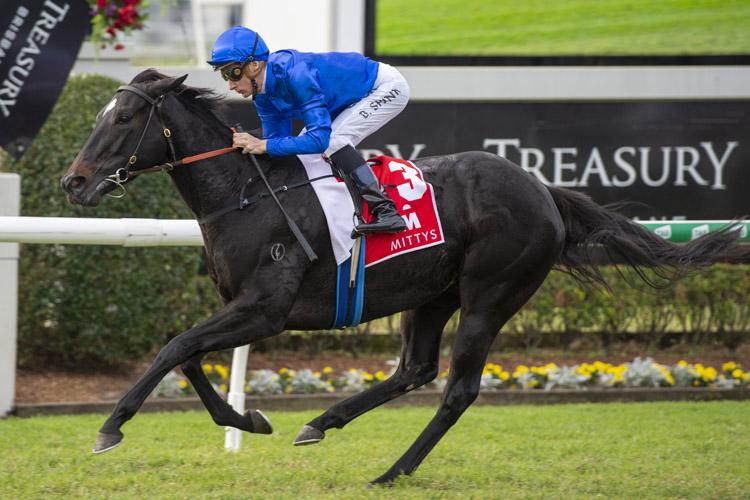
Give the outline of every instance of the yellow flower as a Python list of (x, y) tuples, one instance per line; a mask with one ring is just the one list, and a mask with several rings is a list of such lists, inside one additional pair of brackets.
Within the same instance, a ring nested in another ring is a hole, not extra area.
[(735, 368), (732, 372), (732, 376), (737, 379), (742, 379), (744, 374), (741, 369), (737, 368)]
[(314, 376), (319, 378), (321, 375), (321, 373), (319, 372), (314, 372), (313, 374)]
[(510, 378), (510, 374), (509, 373), (505, 371), (501, 371), (498, 375), (501, 380), (506, 381)]
[(284, 388), (284, 392), (287, 394), (291, 393), (292, 389), (292, 387), (290, 386), (288, 386)]
[(682, 360), (680, 360), (677, 364), (677, 366), (683, 367), (687, 367), (688, 365), (686, 361)]
[(214, 366), (214, 370), (220, 375), (222, 379), (224, 379), (228, 378), (228, 370), (227, 366), (219, 365), (218, 364)]
[(375, 375), (376, 379), (380, 381), (387, 379), (387, 375), (382, 371), (378, 371)]
[(281, 374), (282, 375), (287, 373), (288, 371), (289, 370), (285, 367), (284, 367), (279, 370), (279, 374)]
[(204, 364), (203, 363), (202, 368), (205, 374), (210, 374), (213, 372), (213, 368), (212, 365), (208, 364)]
[(219, 387), (219, 389), (225, 392), (226, 392), (228, 388), (226, 384), (221, 384)]
[(186, 386), (187, 388), (187, 382), (184, 380), (179, 380), (179, 385), (183, 390)]
[(328, 374), (333, 372), (333, 370), (330, 366), (326, 366), (323, 370), (324, 375), (325, 374)]
[(367, 372), (364, 372), (363, 371), (362, 376), (365, 380), (372, 381), (374, 377), (373, 376), (373, 375)]
[(606, 373), (606, 372), (612, 365), (608, 363), (604, 363), (600, 361), (596, 361), (593, 365), (595, 371), (600, 371), (598, 372)]
[(701, 375), (701, 376), (705, 381), (709, 381), (714, 379), (717, 377), (717, 373), (715, 369), (711, 367), (705, 369)]
[(357, 373), (358, 370), (354, 368), (350, 368), (352, 369), (349, 369), (349, 373)]
[(516, 367), (516, 372), (520, 374), (526, 373), (530, 370), (524, 365), (520, 365)]
[(732, 372), (733, 371), (738, 368), (735, 362), (727, 362), (722, 365), (722, 371)]

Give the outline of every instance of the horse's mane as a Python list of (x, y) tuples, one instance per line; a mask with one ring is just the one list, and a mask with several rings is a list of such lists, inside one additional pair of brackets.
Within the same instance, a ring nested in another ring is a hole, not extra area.
[[(203, 120), (210, 120), (218, 122), (222, 125), (227, 126), (224, 120), (219, 116), (218, 112), (224, 107), (223, 96), (208, 88), (194, 87), (183, 84), (173, 92), (186, 108)], [(151, 68), (144, 71), (135, 76), (131, 82), (134, 84), (156, 81), (170, 77), (161, 73), (155, 69)]]

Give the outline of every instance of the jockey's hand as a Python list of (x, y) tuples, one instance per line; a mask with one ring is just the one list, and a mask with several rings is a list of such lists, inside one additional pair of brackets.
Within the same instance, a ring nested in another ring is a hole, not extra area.
[(233, 146), (235, 147), (242, 148), (242, 152), (245, 154), (262, 154), (267, 152), (266, 145), (266, 140), (259, 139), (245, 132), (233, 133)]

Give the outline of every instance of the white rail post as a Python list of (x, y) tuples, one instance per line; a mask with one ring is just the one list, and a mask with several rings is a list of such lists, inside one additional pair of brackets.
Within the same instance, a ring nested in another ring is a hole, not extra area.
[[(226, 401), (232, 406), (234, 410), (240, 414), (244, 414), (245, 406), (245, 380), (249, 350), (249, 345), (245, 345), (234, 349), (230, 378), (230, 386)], [(241, 450), (242, 443), (242, 431), (233, 427), (225, 427), (225, 449), (236, 452)]]
[[(13, 406), (15, 391), (17, 320), (17, 308), (18, 304), (17, 293), (19, 243), (0, 243), (0, 413), (0, 417), (9, 413)], [(18, 216), (20, 212), (20, 190), (21, 180), (19, 174), (7, 173), (0, 173), (0, 215), (13, 216)]]

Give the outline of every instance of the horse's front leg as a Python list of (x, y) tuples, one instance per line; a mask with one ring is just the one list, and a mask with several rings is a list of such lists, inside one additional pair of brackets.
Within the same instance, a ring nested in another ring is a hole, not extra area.
[[(254, 297), (238, 297), (204, 322), (172, 339), (159, 353), (153, 363), (146, 372), (126, 394), (119, 400), (112, 413), (100, 430), (94, 448), (94, 453), (100, 453), (111, 449), (120, 444), (123, 435), (120, 429), (123, 424), (133, 417), (147, 397), (166, 374), (175, 367), (208, 352), (233, 348), (275, 335), (282, 331), (288, 313), (293, 302), (293, 297), (281, 293), (261, 295), (264, 300), (258, 300)], [(215, 403), (214, 398), (209, 398), (209, 405)]]
[(216, 424), (220, 426), (230, 426), (250, 433), (269, 434), (273, 433), (273, 427), (265, 415), (260, 410), (248, 410), (244, 415), (240, 415), (225, 401), (219, 396), (206, 376), (201, 366), (201, 360), (205, 357), (201, 354), (192, 358), (181, 365), (183, 372), (189, 379), (207, 410)]

